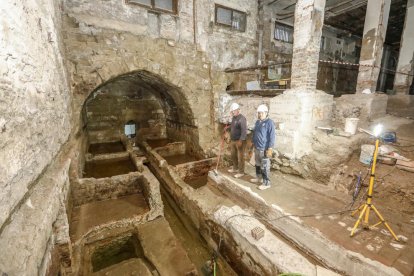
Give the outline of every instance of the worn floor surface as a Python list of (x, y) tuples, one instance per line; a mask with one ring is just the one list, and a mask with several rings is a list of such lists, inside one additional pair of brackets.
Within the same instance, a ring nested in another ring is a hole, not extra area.
[[(329, 195), (325, 195), (326, 187), (315, 183), (291, 176), (286, 176), (272, 172), (272, 188), (262, 191), (258, 190), (257, 185), (248, 182), (251, 176), (247, 175), (243, 177), (239, 183), (251, 189), (266, 200), (267, 204), (274, 204), (286, 212), (297, 216), (308, 225), (319, 230), (324, 236), (347, 249), (360, 253), (366, 257), (380, 262), (388, 266), (393, 266), (405, 275), (411, 275), (414, 271), (414, 214), (407, 214), (398, 209), (384, 208), (384, 201), (374, 199), (373, 203), (387, 220), (401, 241), (399, 242), (394, 241), (390, 234), (381, 225), (370, 231), (359, 229), (355, 236), (350, 238), (350, 232), (357, 218), (350, 216), (351, 211), (339, 215), (338, 212), (358, 207), (361, 202), (357, 202), (351, 207), (352, 200), (351, 196), (329, 190)], [(246, 164), (247, 173), (254, 176), (254, 168)], [(372, 222), (379, 221), (372, 212), (370, 216)], [(315, 215), (310, 217), (301, 217), (299, 216)], [(223, 173), (228, 174), (226, 170), (222, 170)]]

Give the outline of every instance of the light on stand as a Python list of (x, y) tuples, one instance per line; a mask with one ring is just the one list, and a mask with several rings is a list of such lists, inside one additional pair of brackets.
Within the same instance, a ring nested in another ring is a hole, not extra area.
[(374, 128), (374, 135), (375, 137), (379, 137), (382, 132), (383, 128), (382, 124), (377, 124)]
[[(373, 134), (366, 131), (365, 132), (376, 137), (374, 152), (370, 170), (370, 180), (366, 202), (353, 212), (352, 216), (356, 214), (360, 210), (360, 214), (351, 232), (350, 236), (353, 236), (358, 226), (361, 222), (366, 229), (371, 229), (383, 223), (392, 235), (395, 240), (399, 240), (391, 228), (377, 209), (372, 202), (373, 196), (373, 191), (375, 179), (376, 164), (379, 148), (379, 142), (380, 138), (379, 137), (382, 131), (383, 127), (380, 123), (374, 127), (374, 132)], [(372, 209), (380, 220), (374, 225), (369, 226), (369, 216)]]

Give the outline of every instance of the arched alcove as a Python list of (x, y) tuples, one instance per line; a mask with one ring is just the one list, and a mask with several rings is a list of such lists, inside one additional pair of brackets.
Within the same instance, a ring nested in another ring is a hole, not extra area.
[(198, 140), (198, 130), (194, 123), (194, 117), (190, 107), (185, 97), (179, 88), (167, 82), (159, 76), (147, 71), (141, 70), (132, 72), (115, 77), (100, 85), (90, 93), (83, 105), (82, 116), (83, 129), (85, 130), (90, 143), (106, 142), (118, 140), (125, 132), (125, 127), (130, 121), (135, 124), (135, 132), (137, 139), (151, 139), (170, 138), (177, 140), (191, 142), (189, 150), (197, 150), (190, 147)]

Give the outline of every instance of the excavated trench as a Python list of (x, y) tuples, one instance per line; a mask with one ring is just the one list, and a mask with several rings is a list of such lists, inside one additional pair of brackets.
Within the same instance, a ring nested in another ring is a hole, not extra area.
[[(233, 201), (217, 187), (217, 183), (209, 175), (216, 164), (216, 158), (201, 159), (187, 151), (185, 142), (175, 142), (169, 139), (162, 139), (143, 141), (137, 146), (125, 137), (121, 141), (89, 145), (87, 152), (81, 177), (72, 183), (72, 205), (70, 217), (70, 236), (73, 248), (72, 271), (79, 275), (119, 275), (129, 273), (137, 273), (141, 275), (212, 275), (212, 259), (217, 258), (216, 275), (274, 275), (286, 271), (290, 268), (273, 262), (276, 256), (268, 255), (267, 251), (275, 248), (260, 250), (250, 232), (238, 232), (239, 226), (233, 224), (234, 217), (251, 219), (237, 222), (251, 230), (256, 224), (264, 229), (270, 226), (256, 217), (255, 211), (247, 215), (240, 210), (250, 209), (241, 201)], [(292, 250), (292, 259), (311, 273), (318, 262), (272, 230), (266, 230), (270, 239), (263, 243), (282, 242), (287, 251)]]
[[(132, 147), (128, 140), (89, 145), (83, 167), (78, 179), (71, 184), (72, 192), (69, 231), (73, 249), (72, 272), (79, 275), (117, 275), (133, 273), (140, 275), (210, 275), (212, 271), (208, 263), (213, 257), (214, 250), (202, 237), (190, 218), (183, 212), (177, 203), (164, 187), (160, 186), (149, 168), (153, 169), (138, 147)], [(176, 143), (180, 149), (176, 150), (171, 139), (148, 140), (154, 148), (163, 154), (169, 165), (176, 166), (197, 161), (196, 157), (186, 152), (184, 143)], [(190, 186), (196, 189), (207, 185), (207, 170), (203, 169), (186, 174), (183, 178)], [(217, 257), (217, 275), (237, 275), (222, 257)], [(166, 253), (165, 246), (173, 249)], [(168, 271), (173, 265), (179, 267)], [(212, 163), (209, 159), (208, 170)], [(182, 257), (178, 264), (176, 259)], [(171, 142), (173, 146), (168, 147)]]

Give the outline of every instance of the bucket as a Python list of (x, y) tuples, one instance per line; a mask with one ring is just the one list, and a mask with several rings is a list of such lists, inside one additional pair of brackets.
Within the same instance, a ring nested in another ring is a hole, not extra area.
[(371, 164), (372, 159), (375, 148), (375, 146), (373, 145), (362, 145), (361, 148), (361, 152), (360, 156), (359, 161), (364, 164), (369, 165)]
[(353, 135), (356, 133), (358, 123), (359, 119), (357, 118), (346, 118), (345, 125), (345, 127), (344, 131)]
[(384, 132), (381, 136), (382, 140), (387, 143), (395, 143), (397, 139), (396, 134), (396, 132)]

